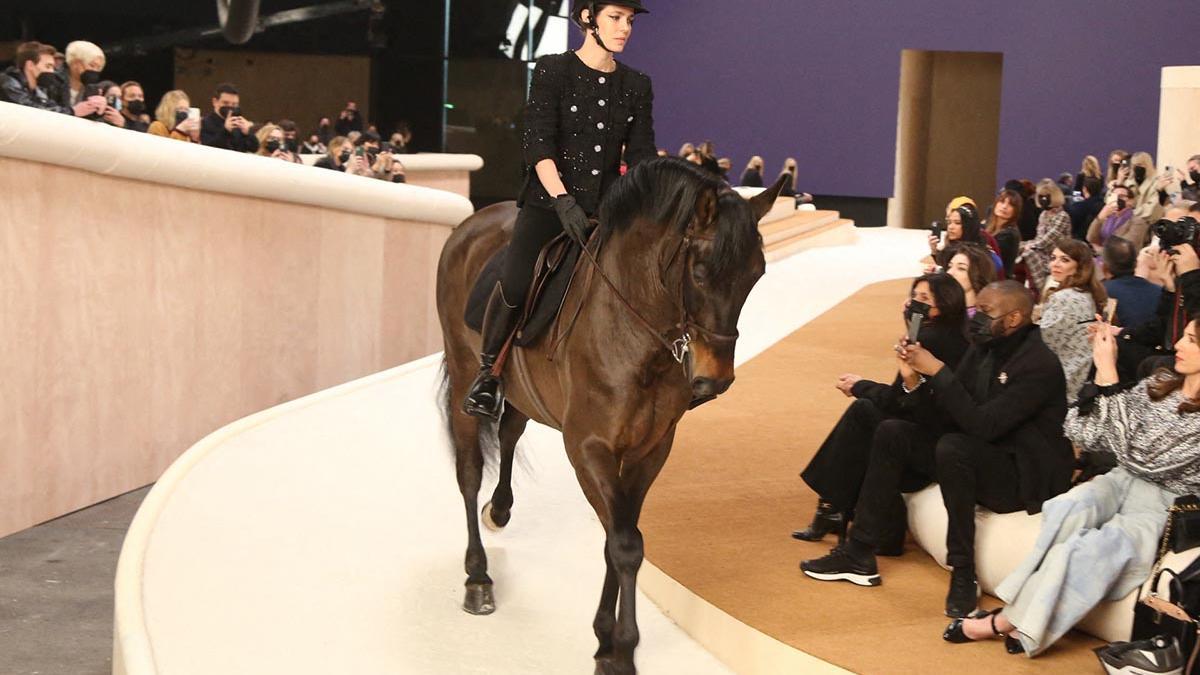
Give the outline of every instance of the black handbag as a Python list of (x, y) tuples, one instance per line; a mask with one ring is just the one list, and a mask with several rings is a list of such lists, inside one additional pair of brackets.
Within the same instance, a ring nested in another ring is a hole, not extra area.
[[(1195, 495), (1186, 495), (1176, 499), (1174, 503), (1170, 508), (1164, 541), (1171, 551), (1178, 553), (1193, 548), (1200, 547), (1200, 498)], [(1160, 551), (1160, 557), (1165, 551)]]
[[(1149, 592), (1139, 598), (1135, 606), (1132, 640), (1144, 640), (1158, 637), (1176, 641), (1182, 654), (1186, 656), (1186, 666), (1183, 671), (1186, 675), (1200, 675), (1196, 667), (1197, 655), (1200, 650), (1200, 626), (1181, 602), (1184, 595), (1184, 584), (1172, 569), (1159, 569), (1153, 576)], [(1159, 582), (1165, 573), (1171, 577), (1165, 597), (1159, 593)]]

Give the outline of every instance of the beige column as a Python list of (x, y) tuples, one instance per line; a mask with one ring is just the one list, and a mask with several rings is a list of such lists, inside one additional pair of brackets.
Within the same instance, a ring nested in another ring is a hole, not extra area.
[(1158, 143), (1156, 157), (1159, 168), (1169, 166), (1184, 169), (1188, 157), (1200, 153), (1200, 66), (1177, 66), (1162, 68)]

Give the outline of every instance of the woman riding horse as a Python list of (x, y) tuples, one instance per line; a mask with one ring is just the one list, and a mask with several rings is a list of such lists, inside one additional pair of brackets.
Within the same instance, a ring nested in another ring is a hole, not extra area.
[(546, 244), (563, 231), (583, 246), (603, 195), (620, 176), (621, 155), (630, 167), (656, 156), (653, 128), (651, 83), (649, 77), (616, 61), (613, 54), (623, 52), (631, 33), (635, 15), (648, 12), (639, 0), (613, 0), (606, 2), (578, 2), (572, 18), (585, 33), (584, 44), (579, 50), (539, 58), (532, 80), (525, 116), (524, 147), (526, 174), (510, 248), (500, 278), (488, 302), (484, 318), (479, 373), (463, 403), (465, 413), (498, 419), (504, 399), (498, 356), (519, 321), (539, 253)]

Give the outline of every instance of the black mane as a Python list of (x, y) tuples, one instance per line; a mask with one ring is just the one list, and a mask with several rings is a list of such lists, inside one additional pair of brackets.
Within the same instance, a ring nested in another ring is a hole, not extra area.
[(754, 248), (760, 246), (761, 237), (749, 206), (741, 196), (725, 187), (723, 182), (694, 164), (678, 158), (658, 158), (637, 164), (612, 185), (600, 204), (599, 221), (615, 232), (626, 230), (640, 217), (663, 225), (671, 232), (682, 234), (694, 218), (696, 205), (702, 192), (716, 192), (718, 212), (715, 236), (707, 262), (713, 274), (720, 275), (742, 264)]

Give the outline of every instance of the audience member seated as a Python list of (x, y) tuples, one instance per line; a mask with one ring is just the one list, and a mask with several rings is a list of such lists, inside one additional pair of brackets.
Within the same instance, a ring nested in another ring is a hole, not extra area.
[(717, 164), (720, 169), (723, 180), (728, 184), (732, 184), (730, 181), (729, 173), (732, 169), (732, 160), (727, 157), (722, 157), (717, 159)]
[(211, 102), (214, 111), (204, 116), (201, 125), (201, 142), (207, 146), (240, 152), (257, 152), (259, 145), (256, 137), (251, 131), (253, 123), (242, 116), (240, 106), (240, 97), (236, 87), (229, 83), (222, 83), (217, 86)]
[(686, 159), (691, 155), (696, 152), (697, 149), (694, 144), (689, 142), (685, 142), (681, 147), (678, 153), (678, 157)]
[(353, 101), (348, 101), (345, 108), (340, 112), (334, 128), (337, 135), (347, 136), (352, 132), (362, 132), (364, 129), (363, 121), (357, 107), (357, 103)]
[(749, 161), (740, 179), (739, 184), (744, 187), (753, 187), (760, 188), (764, 187), (763, 171), (764, 165), (764, 159), (760, 156), (753, 156)]
[(822, 558), (803, 562), (800, 567), (808, 576), (821, 580), (847, 580), (860, 585), (880, 585), (875, 551), (894, 540), (895, 514), (901, 511), (901, 490), (906, 474), (916, 471), (937, 477), (948, 513), (947, 562), (953, 569), (945, 610), (950, 617), (965, 617), (976, 608), (979, 590), (974, 571), (975, 508), (977, 504), (1001, 514), (1020, 510), (1038, 514), (1044, 501), (1068, 489), (1074, 462), (1072, 448), (1061, 432), (1066, 412), (1065, 381), (1057, 358), (1041, 340), (1038, 328), (1032, 324), (1032, 301), (1027, 291), (1015, 281), (1001, 281), (988, 286), (979, 295), (979, 311), (968, 325), (973, 345), (955, 370), (918, 344), (897, 346), (905, 393), (900, 404), (911, 411), (916, 424), (887, 420), (877, 431), (847, 542)]
[(281, 119), (277, 125), (283, 133), (283, 146), (290, 152), (296, 155), (300, 150), (300, 142), (298, 134), (298, 130), (295, 122), (289, 119)]
[(1111, 151), (1109, 164), (1105, 178), (1105, 185), (1106, 193), (1112, 189), (1116, 185), (1125, 185), (1133, 187), (1131, 164), (1131, 154), (1127, 151), (1119, 149)]
[(1135, 215), (1148, 223), (1155, 223), (1162, 217), (1163, 208), (1159, 201), (1157, 184), (1156, 169), (1151, 155), (1146, 152), (1137, 152), (1131, 157), (1132, 173), (1137, 195), (1135, 207)]
[(317, 127), (317, 134), (320, 141), (323, 145), (327, 146), (333, 138), (337, 136), (337, 135), (329, 118), (322, 117), (318, 122)]
[(795, 199), (797, 206), (804, 204), (811, 204), (813, 201), (813, 196), (808, 193), (798, 191), (798, 184), (797, 161), (793, 158), (786, 158), (780, 177), (790, 174), (790, 180), (786, 181), (783, 188), (780, 193), (780, 196), (791, 197)]
[(1050, 275), (1054, 282), (1046, 291), (1038, 322), (1044, 342), (1057, 355), (1065, 375), (1067, 403), (1075, 401), (1088, 375), (1091, 364), (1091, 351), (1088, 326), (1097, 314), (1104, 311), (1108, 298), (1096, 271), (1092, 252), (1088, 244), (1068, 238), (1059, 241), (1053, 250), (1050, 262)]
[(1186, 167), (1186, 174), (1182, 170), (1176, 169), (1180, 185), (1180, 195), (1172, 201), (1178, 202), (1184, 200), (1194, 202), (1200, 202), (1200, 155), (1194, 155), (1188, 159)]
[(395, 128), (389, 139), (393, 154), (413, 154), (412, 144), (413, 134), (409, 125), (406, 121), (401, 121), (396, 123)]
[[(85, 41), (75, 41), (68, 44), (65, 55), (65, 63), (69, 93), (69, 104), (73, 106), (82, 98), (86, 99), (84, 90), (89, 85), (95, 85), (101, 81), (100, 75), (106, 64), (106, 58), (101, 48), (93, 43)], [(100, 113), (99, 105), (95, 112)]]
[(1073, 192), (1082, 193), (1084, 181), (1088, 178), (1095, 178), (1103, 186), (1103, 178), (1098, 160), (1095, 156), (1088, 155), (1083, 158), (1080, 171), (1076, 176), (1073, 188)]
[(295, 163), (301, 162), (298, 156), (293, 152), (289, 148), (285, 134), (281, 126), (269, 123), (264, 125), (257, 131), (256, 136), (258, 147), (256, 154)]
[(977, 295), (988, 285), (996, 281), (995, 270), (990, 254), (979, 245), (960, 243), (949, 247), (950, 259), (945, 271), (959, 283), (964, 292), (967, 318), (972, 318), (977, 310)]
[(1101, 179), (1089, 176), (1084, 179), (1082, 187), (1082, 200), (1069, 204), (1065, 207), (1071, 220), (1071, 237), (1086, 241), (1089, 226), (1103, 208), (1102, 183)]
[(308, 138), (301, 146), (300, 151), (303, 154), (325, 154), (327, 151), (327, 146), (322, 142), (319, 134), (314, 132)]
[(1032, 240), (1022, 243), (1022, 258), (1026, 265), (1033, 290), (1040, 295), (1045, 285), (1049, 270), (1049, 263), (1052, 250), (1059, 240), (1070, 237), (1071, 227), (1070, 218), (1062, 207), (1065, 201), (1063, 193), (1055, 183), (1049, 179), (1043, 179), (1037, 187), (1037, 204), (1041, 211), (1038, 221), (1036, 236)]
[(344, 171), (346, 163), (350, 160), (352, 145), (346, 137), (342, 136), (338, 136), (331, 139), (328, 144), (326, 156), (319, 159), (314, 163), (315, 167), (340, 171)]
[(1162, 287), (1135, 274), (1139, 253), (1132, 243), (1119, 237), (1110, 237), (1104, 246), (1103, 259), (1106, 279), (1103, 283), (1107, 295), (1116, 302), (1115, 317), (1114, 323), (1118, 326), (1134, 330), (1155, 317), (1163, 292)]
[(1120, 184), (1110, 187), (1106, 204), (1097, 215), (1088, 228), (1087, 239), (1097, 253), (1101, 252), (1107, 239), (1112, 236), (1118, 236), (1129, 241), (1139, 248), (1146, 245), (1149, 239), (1149, 224), (1135, 214), (1134, 208), (1137, 197), (1136, 189), (1127, 185)]
[(1064, 195), (1069, 197), (1073, 193), (1074, 177), (1068, 172), (1062, 172), (1055, 182)]
[(155, 111), (155, 121), (149, 125), (147, 132), (152, 135), (161, 136), (188, 142), (200, 143), (201, 123), (199, 119), (189, 117), (190, 101), (185, 91), (179, 90), (167, 91), (162, 98)]
[(1023, 198), (1019, 225), (1022, 241), (1028, 241), (1034, 239), (1037, 233), (1037, 226), (1040, 212), (1034, 200), (1035, 187), (1027, 181), (1013, 179), (1006, 182), (1004, 188), (1017, 192)]
[(1034, 548), (1017, 568), (996, 588), (996, 593), (1008, 606), (951, 623), (942, 636), (948, 641), (959, 643), (1005, 635), (1009, 653), (1041, 654), (1102, 601), (1121, 599), (1148, 580), (1159, 553), (1159, 540), (1176, 496), (1200, 493), (1200, 367), (1200, 322), (1192, 321), (1176, 346), (1175, 371), (1162, 370), (1130, 391), (1117, 391), (1116, 345), (1106, 331), (1101, 331), (1092, 348), (1097, 376), (1078, 406), (1069, 410), (1064, 431), (1085, 452), (1111, 452), (1116, 454), (1117, 468), (1044, 503), (1041, 530)]
[(11, 103), (59, 113), (83, 116), (95, 113), (97, 109), (95, 101), (85, 101), (73, 108), (63, 103), (53, 92), (61, 88), (61, 83), (54, 71), (54, 55), (56, 51), (53, 46), (36, 42), (28, 42), (18, 45), (15, 55), (14, 65), (0, 73), (0, 100)]
[(987, 219), (985, 231), (995, 239), (1005, 273), (1005, 278), (1012, 278), (1015, 261), (1019, 254), (1021, 241), (1019, 226), (1023, 201), (1019, 193), (1006, 189), (998, 194)]
[(105, 80), (97, 84), (96, 88), (104, 98), (105, 104), (100, 113), (92, 119), (103, 121), (112, 126), (124, 128), (126, 124), (126, 118), (121, 114), (122, 105), (121, 90), (120, 85), (112, 81)]
[(146, 132), (152, 120), (149, 115), (146, 106), (143, 87), (137, 81), (127, 81), (120, 86), (120, 96), (122, 104), (120, 111), (125, 120), (124, 128), (134, 131)]
[[(902, 376), (898, 373), (891, 385), (867, 380), (856, 374), (842, 374), (835, 387), (854, 400), (800, 476), (818, 496), (817, 510), (808, 529), (792, 532), (794, 538), (806, 541), (818, 541), (831, 532), (836, 533), (841, 545), (854, 507), (859, 500), (860, 492), (874, 445), (888, 442), (890, 430), (877, 434), (883, 424), (919, 428), (901, 404), (905, 397)], [(937, 357), (953, 367), (957, 365), (967, 348), (964, 297), (958, 283), (948, 275), (939, 273), (919, 277), (914, 281), (904, 308), (905, 329), (915, 312), (923, 317), (917, 340)], [(904, 508), (901, 500), (899, 512), (890, 513), (896, 520), (886, 524), (887, 540), (878, 551), (886, 555), (900, 555), (906, 530)], [(899, 486), (902, 491), (917, 490), (931, 482), (932, 473), (913, 473)], [(931, 445), (938, 432), (926, 428), (927, 442)]]
[(950, 249), (956, 243), (970, 243), (979, 245), (989, 252), (995, 276), (1000, 277), (1004, 268), (994, 238), (982, 231), (974, 202), (964, 197), (953, 200), (947, 210), (945, 234), (943, 239), (930, 235), (929, 240), (930, 248), (935, 265), (947, 269), (953, 253)]

